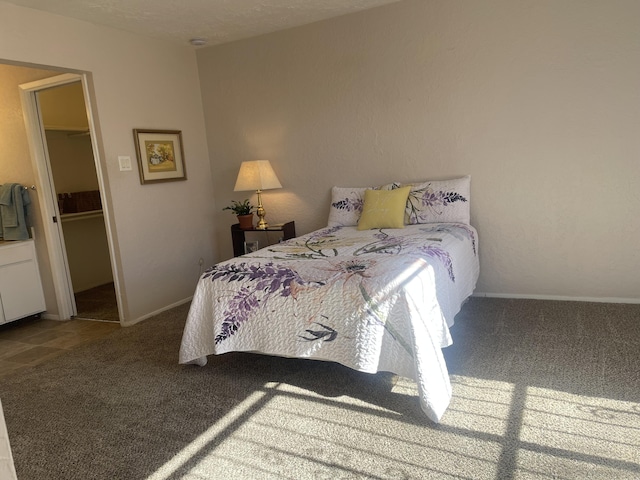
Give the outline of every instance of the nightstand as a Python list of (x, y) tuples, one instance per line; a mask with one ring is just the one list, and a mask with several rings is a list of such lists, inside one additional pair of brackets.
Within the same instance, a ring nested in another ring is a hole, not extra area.
[(271, 225), (264, 230), (254, 228), (248, 229), (240, 229), (238, 224), (231, 225), (231, 231), (234, 256), (239, 256), (244, 254), (245, 232), (261, 232), (265, 233), (274, 232), (283, 232), (283, 240), (287, 240), (295, 237), (295, 221), (291, 221), (283, 224)]

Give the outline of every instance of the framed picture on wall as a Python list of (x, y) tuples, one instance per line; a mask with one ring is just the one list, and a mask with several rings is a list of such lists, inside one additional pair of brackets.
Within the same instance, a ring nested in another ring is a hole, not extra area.
[(133, 129), (141, 184), (181, 180), (186, 180), (186, 174), (181, 131), (175, 130), (159, 130)]

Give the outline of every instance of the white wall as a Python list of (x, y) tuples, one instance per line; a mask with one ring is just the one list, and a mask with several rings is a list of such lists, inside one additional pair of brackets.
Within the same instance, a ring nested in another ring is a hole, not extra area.
[[(410, 0), (261, 37), (200, 50), (198, 56), (217, 206), (247, 195), (231, 192), (241, 160), (269, 158), (285, 189), (263, 194), (270, 221), (295, 220), (300, 234), (326, 225), (331, 185), (356, 186), (472, 174), (472, 222), (480, 231), (481, 277), (476, 291), (493, 295), (640, 301), (640, 248), (640, 189), (640, 61), (640, 2), (633, 0), (482, 0)], [(216, 208), (216, 229), (222, 258), (232, 255), (228, 228), (234, 218)]]
[[(97, 115), (101, 161), (107, 182), (107, 201), (115, 227), (117, 259), (124, 296), (125, 323), (134, 322), (168, 306), (188, 299), (192, 295), (200, 270), (199, 259), (203, 258), (206, 264), (213, 263), (215, 246), (213, 227), (214, 202), (195, 54), (189, 47), (181, 47), (88, 23), (16, 6), (0, 1), (0, 61), (24, 62), (90, 72)], [(186, 181), (141, 185), (137, 171), (119, 172), (117, 155), (129, 155), (135, 163), (133, 128), (173, 129), (182, 130), (187, 177)]]

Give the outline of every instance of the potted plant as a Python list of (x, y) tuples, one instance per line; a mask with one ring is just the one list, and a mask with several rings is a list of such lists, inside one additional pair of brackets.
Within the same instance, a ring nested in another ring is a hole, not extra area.
[(249, 198), (241, 202), (234, 200), (233, 199), (231, 205), (224, 207), (223, 210), (230, 210), (237, 216), (239, 224), (241, 229), (249, 229), (253, 228), (253, 212), (254, 206), (250, 204)]

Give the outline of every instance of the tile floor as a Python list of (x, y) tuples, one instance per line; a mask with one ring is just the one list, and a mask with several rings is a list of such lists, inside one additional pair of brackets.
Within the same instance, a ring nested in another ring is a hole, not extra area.
[(20, 320), (0, 325), (0, 378), (11, 373), (32, 367), (71, 350), (103, 337), (120, 328), (119, 323), (74, 319), (66, 321), (45, 320), (35, 317), (30, 317)]

